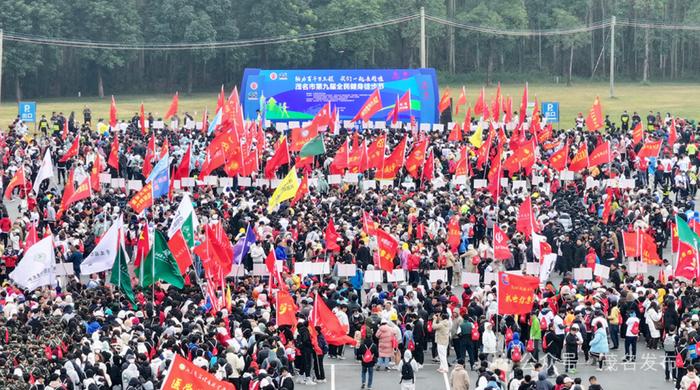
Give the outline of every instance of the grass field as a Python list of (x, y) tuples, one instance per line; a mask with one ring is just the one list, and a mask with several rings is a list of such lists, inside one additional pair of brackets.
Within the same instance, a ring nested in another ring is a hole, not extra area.
[[(571, 126), (577, 113), (582, 111), (585, 116), (596, 96), (601, 98), (604, 114), (609, 114), (614, 122), (618, 123), (621, 112), (626, 108), (631, 115), (634, 110), (643, 116), (650, 110), (662, 112), (662, 117), (666, 112), (692, 119), (700, 119), (700, 84), (665, 83), (646, 85), (635, 83), (620, 83), (616, 85), (616, 98), (609, 99), (609, 87), (607, 83), (581, 83), (570, 87), (560, 84), (529, 84), (530, 101), (537, 97), (539, 101), (558, 101), (560, 105), (561, 126)], [(82, 121), (82, 110), (85, 105), (91, 108), (94, 120), (108, 117), (110, 98), (83, 97), (85, 98), (37, 99), (37, 114), (50, 116), (52, 111), (61, 111), (66, 115), (75, 110), (77, 118)], [(119, 118), (128, 119), (136, 113), (141, 102), (143, 101), (146, 113), (151, 112), (157, 117), (168, 109), (172, 95), (164, 94), (115, 96)], [(218, 90), (213, 89), (210, 93), (180, 94), (180, 113), (191, 112), (199, 121), (205, 106), (211, 111), (215, 108)], [(0, 106), (0, 123), (3, 128), (17, 115), (17, 106), (15, 102), (4, 101)], [(512, 96), (514, 111), (519, 108), (523, 84), (502, 84), (502, 96)], [(467, 99), (472, 106), (479, 93), (479, 86), (467, 84)], [(450, 85), (455, 103), (462, 85)], [(495, 96), (496, 86), (486, 89), (487, 103)], [(463, 120), (463, 110), (457, 120)], [(32, 101), (31, 96), (24, 100)]]

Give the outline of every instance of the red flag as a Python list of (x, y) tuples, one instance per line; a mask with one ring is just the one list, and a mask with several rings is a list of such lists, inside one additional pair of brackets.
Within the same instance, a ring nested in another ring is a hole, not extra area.
[(181, 179), (185, 177), (189, 177), (190, 172), (191, 156), (191, 144), (189, 144), (186, 152), (183, 156), (178, 167), (175, 172), (173, 178), (174, 180)]
[(509, 246), (510, 239), (502, 229), (496, 224), (494, 224), (493, 240), (494, 258), (500, 260), (509, 259), (512, 255)]
[(78, 155), (79, 150), (80, 136), (76, 135), (70, 147), (64, 154), (59, 161), (60, 162), (65, 162), (74, 157)]
[[(66, 202), (71, 196), (75, 190), (74, 187), (74, 169), (70, 170), (68, 179), (65, 184), (63, 193), (61, 199), (61, 203), (59, 209), (57, 213), (56, 218), (60, 220), (63, 213), (67, 208)], [(9, 183), (12, 184), (12, 182)]]
[(265, 260), (265, 264), (267, 269), (270, 274), (270, 275), (274, 275), (276, 272), (276, 261), (277, 261), (274, 249), (271, 249), (268, 253)]
[(102, 158), (100, 154), (96, 154), (95, 160), (92, 167), (91, 171), (90, 180), (92, 187), (92, 191), (98, 192), (101, 190), (99, 178), (100, 173), (104, 170), (102, 163)]
[(623, 232), (623, 241), (625, 256), (630, 257), (640, 257), (641, 255), (640, 240), (641, 242), (640, 236), (638, 231), (634, 231), (632, 232)]
[(92, 190), (90, 184), (90, 178), (88, 177), (83, 180), (74, 190), (70, 195), (68, 199), (65, 200), (65, 210), (72, 204), (88, 198), (92, 195)]
[(329, 345), (339, 346), (347, 344), (352, 345), (356, 344), (354, 338), (348, 336), (349, 329), (347, 325), (342, 325), (336, 316), (328, 307), (321, 296), (317, 294), (314, 300), (314, 306), (311, 315), (310, 314), (309, 328), (314, 328), (318, 325), (321, 329), (321, 332)]
[(594, 149), (590, 155), (588, 165), (589, 168), (600, 165), (606, 164), (612, 162), (612, 157), (610, 149), (610, 142), (603, 142)]
[(447, 241), (449, 245), (452, 252), (457, 252), (457, 250), (461, 241), (461, 229), (459, 221), (459, 216), (453, 215), (450, 220), (447, 227), (448, 231), (448, 236)]
[(640, 123), (639, 121), (632, 130), (633, 141), (635, 145), (640, 143), (643, 139), (644, 132), (641, 121)]
[(115, 169), (115, 170), (119, 170), (119, 161), (118, 154), (119, 146), (119, 142), (117, 134), (115, 132), (113, 141), (110, 149), (110, 153), (108, 159), (107, 164)]
[(352, 155), (349, 160), (348, 164), (350, 173), (359, 173), (363, 172), (367, 170), (368, 161), (367, 152), (367, 148), (364, 140), (357, 148), (353, 148)]
[(450, 107), (451, 103), (450, 95), (450, 91), (448, 87), (441, 97), (438, 106), (438, 110), (440, 114), (441, 114)]
[(68, 132), (68, 121), (64, 121), (63, 126), (62, 133), (62, 137), (61, 137), (64, 142), (67, 138)]
[(505, 101), (504, 105), (505, 117), (505, 123), (510, 123), (512, 120), (512, 114), (513, 116), (512, 109), (512, 100), (510, 96), (508, 96)]
[(499, 145), (498, 151), (491, 164), (491, 167), (488, 173), (487, 178), (488, 183), (487, 187), (488, 191), (492, 194), (494, 201), (497, 202), (500, 195), (501, 189), (500, 179), (502, 175), (502, 164), (501, 160), (502, 150), (502, 146)]
[(519, 109), (519, 124), (522, 125), (525, 121), (527, 112), (528, 98), (528, 84), (526, 83), (523, 91), (520, 108)]
[(381, 168), (384, 158), (384, 153), (386, 145), (386, 134), (382, 134), (375, 139), (375, 141), (368, 147), (367, 154), (367, 158), (368, 164), (367, 169), (377, 169)]
[(531, 197), (527, 196), (521, 204), (519, 208), (516, 225), (516, 230), (522, 233), (527, 237), (531, 236), (533, 231), (536, 232), (540, 232), (539, 228), (535, 222), (532, 207)]
[(643, 262), (655, 265), (659, 265), (662, 264), (662, 261), (658, 254), (657, 247), (654, 239), (649, 233), (643, 232), (641, 234), (642, 251), (642, 255), (641, 257)]
[(455, 123), (448, 137), (448, 141), (451, 142), (459, 142), (463, 141), (463, 135), (459, 123)]
[(498, 296), (498, 312), (500, 315), (511, 314), (523, 314), (528, 313), (532, 310), (534, 291), (539, 285), (539, 280), (537, 277), (516, 275), (503, 272), (498, 272), (498, 286), (497, 290)]
[(26, 233), (25, 239), (24, 250), (25, 252), (33, 245), (37, 242), (38, 242), (38, 235), (36, 227), (34, 223), (30, 223)]
[(677, 225), (674, 223), (672, 223), (672, 251), (673, 253), (677, 253), (679, 248), (679, 241)]
[(600, 101), (598, 97), (596, 97), (592, 106), (585, 121), (587, 127), (590, 131), (594, 131), (603, 128), (605, 124), (603, 115), (602, 114), (602, 107)]
[(562, 148), (552, 154), (549, 160), (550, 167), (560, 172), (565, 169), (568, 161), (569, 149), (569, 145), (568, 140)]
[(400, 169), (403, 167), (404, 163), (405, 150), (407, 141), (407, 137), (405, 135), (393, 151), (390, 156), (385, 158), (380, 168), (375, 174), (375, 178), (379, 180), (391, 180), (395, 179)]
[(411, 109), (411, 92), (409, 88), (399, 100), (398, 105), (398, 113), (406, 112), (410, 113)]
[(422, 140), (414, 143), (412, 150), (409, 154), (405, 161), (406, 171), (414, 178), (419, 178), (418, 169), (423, 165), (425, 161), (428, 144), (428, 137)]
[(465, 86), (462, 86), (461, 91), (456, 104), (455, 111), (455, 116), (459, 115), (459, 111), (460, 107), (467, 104), (466, 94), (466, 90)]
[(309, 129), (315, 129), (317, 134), (319, 130), (325, 131), (328, 127), (332, 127), (332, 125), (334, 118), (332, 117), (331, 106), (330, 102), (328, 102), (320, 109), (314, 117), (311, 122), (307, 127)]
[[(296, 326), (297, 320), (296, 316), (298, 309), (290, 293), (286, 289), (282, 289), (277, 293), (276, 312), (276, 326), (278, 327), (283, 325)], [(270, 277), (272, 279), (272, 273)]]
[(648, 157), (658, 157), (662, 144), (662, 140), (654, 141), (645, 142), (641, 149), (639, 151), (637, 155), (641, 159)]
[(113, 94), (111, 97), (111, 101), (109, 113), (109, 123), (111, 128), (114, 129), (116, 128), (117, 120), (117, 110), (115, 100)]
[(148, 133), (148, 129), (146, 128), (145, 119), (145, 111), (143, 101), (140, 106), (139, 115), (139, 122), (141, 129), (143, 135), (146, 135)]
[(433, 179), (434, 175), (434, 155), (432, 151), (433, 150), (431, 150), (428, 157), (425, 162), (422, 172), (422, 180), (425, 181), (429, 181)]
[(155, 136), (152, 136), (149, 140), (145, 154), (142, 170), (143, 177), (148, 177), (152, 169), (152, 161), (155, 157)]
[(289, 150), (293, 152), (299, 152), (305, 144), (318, 135), (318, 127), (311, 127), (305, 128), (293, 128), (291, 131), (290, 143)]
[(178, 265), (181, 274), (185, 274), (187, 269), (192, 263), (192, 259), (190, 251), (182, 233), (181, 230), (177, 230), (173, 236), (169, 240), (167, 244), (172, 254)]
[(349, 140), (347, 139), (340, 147), (336, 152), (332, 163), (329, 169), (332, 174), (343, 174), (345, 169), (349, 167), (350, 162), (349, 147)]
[(608, 187), (607, 192), (607, 197), (604, 203), (604, 205), (602, 213), (602, 220), (604, 224), (607, 224), (609, 220), (610, 216), (612, 200), (612, 191), (610, 187)]
[(136, 253), (134, 261), (134, 266), (137, 267), (141, 264), (141, 262), (147, 255), (150, 250), (150, 244), (148, 228), (148, 224), (145, 223), (140, 233), (138, 240), (137, 239)]
[(328, 222), (327, 226), (324, 232), (324, 238), (327, 251), (335, 252), (339, 252), (341, 248), (338, 244), (337, 241), (340, 236), (337, 232), (335, 228), (333, 219), (331, 217)]
[(177, 113), (178, 111), (179, 94), (180, 93), (176, 92), (172, 99), (170, 106), (163, 118), (166, 120), (169, 119)]
[(572, 159), (569, 165), (568, 169), (574, 172), (578, 172), (588, 167), (588, 152), (587, 143), (585, 142), (579, 145), (580, 149)]
[(6, 187), (4, 195), (6, 199), (10, 199), (13, 191), (15, 187), (20, 186), (24, 189), (26, 188), (26, 179), (23, 165), (22, 167), (21, 165), (16, 171), (12, 178)]
[(674, 277), (682, 277), (688, 280), (692, 280), (698, 276), (698, 255), (694, 248), (686, 242), (680, 241), (679, 244), (679, 248), (677, 256), (677, 265), (674, 273)]
[(386, 119), (386, 121), (391, 123), (392, 125), (397, 123), (398, 122), (399, 108), (399, 98), (397, 94), (396, 98), (396, 102), (393, 108), (389, 113)]
[(362, 222), (363, 224), (363, 230), (367, 235), (371, 236), (376, 235), (377, 227), (370, 214), (363, 210)]
[(278, 146), (273, 155), (267, 162), (264, 171), (266, 179), (270, 179), (274, 178), (276, 170), (281, 166), (290, 162), (288, 145), (286, 139), (282, 139), (279, 146)]
[(511, 173), (524, 169), (528, 171), (531, 169), (535, 161), (534, 140), (526, 143), (519, 148), (509, 157), (503, 162), (503, 169), (507, 170)]
[(492, 103), (492, 108), (491, 113), (493, 118), (496, 122), (500, 122), (501, 112), (501, 102), (502, 98), (501, 93), (501, 87), (500, 82), (498, 82), (497, 91), (496, 90), (496, 95)]
[(304, 198), (305, 195), (309, 193), (308, 176), (306, 173), (303, 177), (297, 190), (295, 196), (292, 200), (290, 204), (292, 207), (299, 201)]
[(678, 138), (675, 119), (673, 119), (669, 127), (668, 144), (668, 145), (673, 146), (676, 142)]
[(167, 137), (165, 138), (164, 139), (163, 143), (161, 146), (159, 155), (158, 160), (162, 159), (166, 156), (165, 155), (169, 153), (169, 142)]
[(357, 114), (353, 117), (352, 122), (354, 122), (359, 119), (365, 122), (369, 120), (372, 116), (382, 108), (382, 103), (380, 94), (379, 89), (375, 89), (373, 93), (369, 96), (367, 100)]
[(377, 228), (376, 230), (377, 242), (379, 253), (379, 268), (388, 272), (392, 272), (394, 268), (394, 259), (396, 256), (398, 250), (399, 244), (389, 233), (381, 229)]
[(185, 389), (212, 390), (235, 390), (235, 386), (230, 383), (218, 380), (214, 375), (199, 367), (178, 354), (174, 354), (174, 357), (163, 383), (162, 389)]
[(153, 206), (153, 195), (152, 182), (148, 182), (138, 193), (136, 193), (128, 203), (129, 208), (130, 207), (138, 214), (147, 208)]
[[(474, 113), (477, 117), (480, 116), (484, 116), (484, 112), (486, 108), (485, 97), (485, 92), (483, 87), (476, 101), (474, 107)], [(485, 121), (488, 118), (484, 118)]]

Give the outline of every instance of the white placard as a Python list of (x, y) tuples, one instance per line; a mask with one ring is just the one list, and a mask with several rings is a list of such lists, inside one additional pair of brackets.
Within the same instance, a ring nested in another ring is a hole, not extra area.
[(252, 274), (255, 276), (264, 276), (269, 275), (269, 272), (265, 263), (254, 263), (253, 266), (253, 270)]
[(464, 175), (461, 175), (453, 177), (452, 183), (455, 185), (466, 185), (467, 181), (467, 177)]
[(223, 177), (219, 178), (219, 186), (225, 188), (234, 186), (233, 185), (233, 178), (229, 177)]
[(564, 181), (570, 181), (574, 180), (574, 172), (566, 170), (560, 172), (560, 179)]
[(347, 129), (352, 128), (354, 124), (354, 122), (349, 120), (343, 120), (342, 122), (344, 127)]
[(179, 124), (178, 123), (177, 121), (172, 120), (169, 127), (172, 129), (177, 129)]
[(218, 177), (216, 176), (205, 176), (204, 179), (204, 183), (207, 185), (217, 186), (218, 184)]
[(445, 180), (441, 177), (437, 178), (436, 178), (431, 181), (432, 185), (435, 189), (439, 189), (445, 186), (446, 184)]
[(512, 191), (514, 192), (519, 188), (523, 188), (521, 189), (526, 190), (527, 182), (524, 180), (514, 180), (512, 183)]
[(623, 179), (621, 180), (620, 181), (620, 188), (630, 189), (634, 189), (635, 187), (635, 179)]
[(289, 129), (288, 124), (285, 122), (279, 122), (275, 123), (275, 129), (280, 132), (285, 131)]
[(173, 181), (173, 188), (176, 190), (180, 190), (181, 188), (181, 183), (179, 179), (177, 179)]
[(126, 130), (128, 126), (128, 124), (123, 122), (121, 123), (119, 123), (118, 127), (121, 132), (126, 131)]
[(182, 178), (181, 179), (181, 183), (182, 187), (187, 188), (196, 186), (195, 185), (195, 179), (192, 177), (184, 177)]
[(206, 186), (207, 184), (203, 181), (205, 180), (196, 180), (195, 183), (196, 186), (199, 187)]
[(402, 181), (401, 186), (409, 190), (411, 190), (415, 189), (415, 183), (413, 182), (403, 182)]
[(486, 188), (488, 184), (486, 179), (475, 179), (474, 182), (474, 189)]
[(300, 128), (300, 122), (298, 121), (289, 121), (288, 123), (288, 127), (291, 129)]
[(434, 124), (432, 129), (434, 130), (432, 131), (436, 131), (443, 132), (444, 130), (444, 125), (442, 124)]
[(333, 174), (335, 175), (328, 175), (327, 180), (328, 178), (328, 184), (331, 185), (337, 184), (341, 184), (342, 180), (342, 176), (341, 175), (337, 175)]
[(356, 273), (357, 269), (356, 265), (354, 264), (343, 264), (339, 263), (338, 266), (338, 276), (341, 277), (354, 277)]
[(540, 268), (540, 276), (539, 274), (540, 283), (544, 283), (548, 280), (551, 273), (556, 263), (557, 257), (558, 257), (556, 253), (544, 255), (544, 259), (541, 267)]
[(457, 123), (453, 122), (448, 122), (447, 127), (450, 131), (451, 130), (453, 129), (455, 124)]
[(270, 187), (273, 189), (277, 188), (279, 185), (281, 181), (281, 179), (271, 179), (270, 183)]
[(600, 180), (586, 180), (586, 189), (595, 188), (600, 188), (601, 182), (600, 184)]
[(648, 271), (648, 266), (646, 263), (642, 262), (629, 262), (628, 265), (628, 269), (630, 274), (646, 274)]
[(164, 121), (154, 121), (153, 124), (153, 128), (156, 129), (163, 129), (164, 127)]
[(311, 273), (312, 263), (310, 262), (296, 262), (294, 265), (294, 272), (295, 274), (304, 275)]
[(532, 186), (534, 187), (540, 184), (545, 182), (545, 178), (542, 176), (533, 176), (532, 179)]
[(313, 262), (310, 270), (312, 274), (317, 275), (329, 274), (330, 272), (330, 263), (328, 262)]
[(318, 178), (309, 178), (308, 181), (309, 187), (317, 188), (318, 186)]
[(142, 189), (143, 185), (142, 181), (140, 180), (129, 180), (127, 183), (127, 189), (130, 190), (134, 190), (138, 191)]
[(379, 129), (385, 129), (386, 127), (386, 121), (375, 121), (374, 124), (374, 128)]
[(65, 262), (55, 263), (54, 272), (55, 276), (59, 277), (62, 276), (70, 276), (74, 275), (73, 265), (74, 264)]
[(608, 279), (609, 277), (610, 272), (610, 268), (607, 266), (600, 264), (595, 264), (595, 268), (593, 274), (604, 279)]
[(238, 178), (238, 185), (242, 187), (252, 187), (253, 185), (253, 179), (247, 176), (243, 176)]
[(270, 184), (269, 180), (259, 178), (255, 180), (255, 186), (258, 187), (269, 186)]
[(372, 190), (376, 189), (376, 181), (374, 180), (363, 180), (362, 182), (363, 190), (367, 191), (368, 190)]
[(374, 122), (372, 121), (367, 121), (363, 123), (363, 128), (368, 129), (373, 129), (374, 127)]
[(246, 275), (246, 271), (244, 265), (242, 264), (232, 264), (231, 266), (231, 270), (227, 276), (228, 277), (242, 277)]
[(348, 183), (358, 183), (359, 181), (359, 174), (357, 173), (347, 173), (342, 180)]
[(187, 118), (186, 117), (184, 128), (185, 126), (185, 129), (191, 130), (195, 127), (196, 123), (194, 121)]
[(526, 265), (526, 274), (531, 275), (539, 275), (540, 273), (540, 266), (539, 262), (527, 262)]
[(111, 175), (108, 173), (100, 173), (99, 176), (99, 182), (102, 184), (110, 184), (111, 182)]
[(620, 179), (618, 178), (613, 178), (611, 179), (607, 179), (606, 182), (608, 187), (613, 188), (620, 188)]
[(507, 187), (509, 183), (509, 179), (505, 177), (502, 177), (500, 180), (501, 187)]
[(573, 278), (576, 280), (592, 280), (593, 278), (593, 273), (591, 268), (587, 267), (582, 267), (584, 268), (574, 268), (573, 271)]
[(115, 178), (111, 179), (111, 186), (114, 188), (124, 188), (126, 184), (126, 182), (124, 178)]
[(479, 280), (480, 276), (479, 273), (463, 272), (461, 274), (461, 284), (464, 285), (475, 286), (479, 286)]
[(484, 285), (486, 286), (490, 286), (491, 281), (496, 282), (498, 277), (498, 273), (494, 272), (488, 272), (484, 274)]
[(406, 280), (406, 275), (404, 270), (402, 269), (395, 269), (390, 273), (387, 272), (387, 281), (390, 282), (402, 282)]
[(447, 280), (447, 270), (429, 270), (429, 279), (430, 283), (434, 283), (438, 281), (439, 280), (446, 284)]
[(425, 132), (429, 132), (431, 129), (431, 124), (427, 123), (420, 123), (419, 128), (419, 130)]
[(383, 271), (381, 270), (367, 270), (364, 275), (364, 283), (382, 283), (383, 279)]
[(380, 188), (386, 187), (390, 187), (393, 186), (394, 182), (391, 180), (379, 180), (379, 184)]
[(203, 122), (199, 121), (197, 121), (195, 125), (195, 126), (197, 130), (201, 130), (203, 127)]

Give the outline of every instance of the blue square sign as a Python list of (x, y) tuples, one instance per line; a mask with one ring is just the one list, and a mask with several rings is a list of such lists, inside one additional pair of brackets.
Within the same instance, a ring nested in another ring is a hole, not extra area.
[(36, 122), (36, 102), (18, 102), (18, 114), (23, 122)]
[(542, 114), (546, 119), (547, 123), (560, 122), (559, 113), (559, 102), (541, 102), (541, 110)]

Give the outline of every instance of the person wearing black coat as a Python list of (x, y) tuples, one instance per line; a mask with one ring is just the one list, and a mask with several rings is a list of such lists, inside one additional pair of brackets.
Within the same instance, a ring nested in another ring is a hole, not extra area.
[(413, 337), (416, 347), (413, 353), (413, 357), (420, 365), (424, 364), (424, 351), (427, 346), (426, 334), (425, 329), (425, 324), (423, 320), (417, 316), (414, 316), (412, 324), (413, 326)]
[(569, 264), (568, 270), (575, 268), (581, 267), (585, 262), (585, 258), (588, 252), (586, 247), (580, 239), (577, 241), (572, 264)]
[[(372, 389), (373, 376), (374, 366), (376, 365), (378, 357), (378, 346), (374, 342), (371, 336), (368, 335), (364, 340), (358, 351), (362, 367), (361, 374), (361, 378), (362, 382), (361, 389), (364, 389), (366, 384), (368, 389)], [(369, 349), (372, 359), (365, 362), (364, 357)]]
[(300, 357), (301, 361), (299, 367), (301, 377), (310, 382), (311, 380), (311, 370), (313, 366), (312, 360), (314, 353), (310, 332), (306, 321), (301, 320), (298, 324), (298, 333), (296, 341), (296, 345), (302, 353)]
[(676, 309), (675, 303), (671, 299), (664, 304), (663, 313), (663, 322), (666, 332), (669, 332), (672, 325), (676, 329), (680, 327), (680, 318)]

